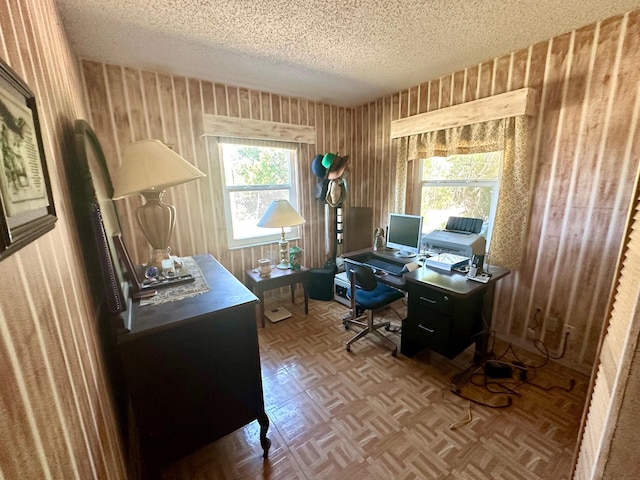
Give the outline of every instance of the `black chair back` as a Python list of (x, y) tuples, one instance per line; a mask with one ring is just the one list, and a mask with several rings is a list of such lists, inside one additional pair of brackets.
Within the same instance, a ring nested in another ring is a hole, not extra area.
[(375, 289), (377, 285), (377, 279), (371, 268), (365, 265), (359, 264), (355, 264), (351, 263), (347, 266), (349, 270), (349, 279), (353, 274), (355, 277), (355, 284), (359, 287), (366, 291), (370, 291)]

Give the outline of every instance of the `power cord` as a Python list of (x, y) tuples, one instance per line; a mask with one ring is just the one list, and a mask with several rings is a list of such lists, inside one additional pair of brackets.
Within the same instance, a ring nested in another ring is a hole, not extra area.
[(533, 318), (533, 325), (530, 326), (529, 329), (535, 331), (538, 327), (540, 323), (539, 320), (539, 316), (541, 312), (541, 308), (537, 308)]
[(477, 372), (484, 367), (484, 362), (479, 365), (472, 364), (461, 372), (457, 374), (451, 379), (450, 388), (450, 392), (459, 397), (479, 405), (491, 408), (505, 408), (511, 405), (511, 398), (507, 397), (504, 403), (496, 404), (487, 403), (477, 399), (464, 395), (457, 386), (460, 379), (469, 374), (472, 369), (476, 367), (475, 371), (469, 375), (469, 379), (478, 374)]
[(467, 416), (466, 418), (462, 420), (455, 423), (450, 424), (448, 427), (449, 429), (454, 430), (471, 422), (472, 421), (472, 417), (471, 406), (472, 402), (468, 400)]
[[(512, 396), (521, 396), (519, 389), (524, 385), (529, 385), (547, 391), (558, 389), (568, 392), (572, 391), (576, 384), (575, 379), (570, 379), (569, 386), (555, 385), (548, 387), (532, 382), (537, 376), (537, 370), (543, 367), (552, 359), (558, 359), (564, 356), (566, 345), (566, 334), (561, 355), (557, 357), (551, 356), (547, 347), (541, 340), (534, 341), (534, 346), (544, 356), (544, 360), (538, 364), (528, 364), (521, 360), (511, 342), (500, 355), (496, 356), (495, 351), (495, 331), (491, 330), (490, 335), (490, 348), (484, 360), (479, 364), (473, 364), (452, 377), (450, 387), (451, 393), (476, 404), (491, 408), (506, 408), (512, 405)], [(497, 404), (487, 402), (464, 395), (458, 386), (458, 382), (464, 377), (468, 377), (468, 382), (475, 386), (481, 387), (491, 394), (507, 395), (506, 399)], [(506, 354), (510, 354), (516, 359), (512, 361), (505, 360)], [(513, 381), (513, 374), (517, 375), (518, 381)], [(505, 380), (498, 381), (499, 377)], [(474, 367), (474, 371), (469, 373)]]
[(392, 326), (385, 327), (386, 330), (392, 333), (400, 334), (401, 332), (402, 326), (402, 322), (403, 318), (397, 310), (390, 305), (388, 305), (384, 307), (385, 310), (388, 309), (392, 310), (396, 315), (400, 321), (401, 322), (399, 326), (396, 325)]
[(498, 409), (501, 408), (506, 408), (512, 405), (512, 399), (509, 397), (506, 398), (505, 403), (496, 405), (487, 403), (464, 395), (458, 390), (451, 390), (451, 392), (459, 397), (467, 400), (476, 404), (490, 408)]

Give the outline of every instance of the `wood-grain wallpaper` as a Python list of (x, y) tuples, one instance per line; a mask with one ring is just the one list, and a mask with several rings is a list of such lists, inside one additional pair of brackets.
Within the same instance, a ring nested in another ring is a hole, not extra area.
[[(154, 136), (177, 147), (177, 151), (210, 175), (207, 180), (169, 190), (178, 210), (178, 224), (173, 244), (180, 255), (210, 252), (241, 279), (243, 269), (255, 266), (257, 258), (276, 254), (273, 246), (228, 251), (224, 246), (225, 231), (220, 215), (220, 178), (212, 178), (206, 142), (202, 137), (202, 113), (312, 125), (317, 128), (317, 144), (304, 147), (300, 162), (301, 212), (307, 221), (301, 242), (305, 265), (321, 268), (328, 256), (324, 238), (325, 211), (313, 197), (314, 178), (308, 170), (313, 154), (336, 150), (351, 156), (347, 206), (371, 206), (375, 226), (385, 226), (387, 216), (393, 207), (394, 180), (394, 144), (389, 140), (390, 121), (525, 87), (535, 88), (539, 102), (530, 141), (535, 179), (525, 266), (499, 283), (493, 326), (498, 335), (531, 349), (535, 338), (544, 341), (553, 356), (562, 354), (563, 323), (573, 327), (562, 361), (587, 371), (593, 363), (630, 196), (631, 176), (639, 160), (634, 120), (638, 112), (639, 11), (598, 23), (422, 84), (352, 110), (242, 88), (87, 61), (82, 62), (91, 122), (102, 140), (111, 168), (119, 165), (119, 153), (127, 142)], [(131, 213), (139, 200), (133, 199), (120, 207), (125, 235), (140, 262), (144, 260), (146, 244), (138, 233)], [(548, 318), (559, 319), (555, 330)]]
[(99, 346), (94, 308), (90, 303), (65, 175), (65, 159), (73, 153), (73, 121), (85, 113), (80, 74), (76, 59), (67, 42), (53, 0), (0, 0), (0, 56), (28, 85), (35, 94), (58, 220), (53, 230), (0, 263), (0, 438), (0, 479), (124, 479), (125, 475), (123, 456)]
[[(301, 144), (299, 161), (300, 213), (306, 220), (301, 239), (297, 244), (304, 249), (304, 265), (321, 268), (327, 259), (324, 237), (324, 205), (312, 196), (316, 179), (309, 168), (316, 153), (332, 151), (346, 154), (351, 150), (352, 122), (350, 110), (314, 102), (182, 77), (87, 61), (83, 61), (82, 66), (87, 102), (89, 106), (89, 120), (101, 142), (110, 171), (114, 172), (121, 162), (120, 153), (128, 143), (147, 138), (157, 138), (169, 145), (206, 174), (207, 178), (169, 189), (165, 198), (177, 208), (176, 226), (171, 244), (173, 252), (178, 255), (191, 255), (206, 252), (212, 254), (241, 280), (244, 269), (255, 267), (259, 258), (267, 257), (275, 260), (278, 254), (276, 245), (234, 250), (227, 249), (221, 179), (218, 165), (213, 162), (207, 137), (203, 137), (202, 114), (209, 114), (312, 126), (316, 128), (316, 144)], [(149, 248), (136, 223), (135, 210), (141, 201), (141, 195), (117, 201), (125, 241), (132, 257), (140, 263), (146, 262)]]
[(354, 160), (352, 164), (352, 183), (358, 190), (351, 198), (353, 205), (373, 205), (375, 222), (383, 225), (388, 209), (392, 207), (390, 163), (395, 151), (389, 137), (390, 121), (526, 87), (536, 89), (539, 102), (530, 141), (535, 179), (527, 249), (523, 268), (498, 283), (493, 325), (498, 335), (528, 348), (533, 348), (533, 339), (542, 339), (554, 355), (561, 354), (562, 327), (552, 332), (549, 316), (575, 327), (569, 338), (563, 361), (589, 372), (594, 360), (622, 236), (640, 151), (637, 123), (640, 102), (638, 68), (640, 64), (640, 11), (616, 17), (422, 84), (356, 109), (354, 115)]
[[(561, 335), (545, 328), (545, 318), (552, 315), (576, 327), (564, 360), (586, 369), (593, 363), (620, 246), (638, 160), (637, 124), (640, 102), (638, 78), (640, 11), (617, 17), (431, 81), (352, 110), (241, 88), (86, 61), (79, 69), (67, 42), (53, 0), (0, 0), (0, 57), (24, 79), (36, 95), (58, 220), (55, 229), (0, 263), (0, 436), (0, 478), (125, 479), (124, 461), (97, 336), (95, 306), (90, 304), (64, 171), (65, 158), (73, 154), (72, 126), (75, 118), (86, 118), (98, 133), (111, 168), (117, 166), (122, 148), (128, 141), (157, 135), (209, 174), (211, 170), (206, 141), (200, 137), (203, 113), (314, 125), (317, 130), (317, 143), (303, 148), (300, 168), (301, 212), (307, 220), (300, 243), (308, 266), (322, 266), (328, 257), (324, 237), (324, 208), (312, 195), (315, 180), (307, 168), (314, 154), (337, 150), (351, 156), (348, 206), (371, 206), (375, 225), (383, 226), (393, 203), (393, 146), (389, 139), (390, 121), (526, 86), (537, 89), (540, 101), (533, 140), (535, 179), (528, 248), (524, 269), (509, 276), (499, 287), (494, 325), (499, 335), (530, 346), (530, 330), (556, 348)], [(180, 210), (174, 246), (181, 255), (212, 252), (238, 277), (260, 257), (277, 254), (270, 246), (229, 251), (224, 248), (224, 226), (219, 222), (220, 192), (210, 180), (173, 189), (169, 194)], [(125, 233), (139, 261), (144, 258), (145, 241), (136, 233), (131, 214), (136, 201), (128, 200), (121, 208)]]

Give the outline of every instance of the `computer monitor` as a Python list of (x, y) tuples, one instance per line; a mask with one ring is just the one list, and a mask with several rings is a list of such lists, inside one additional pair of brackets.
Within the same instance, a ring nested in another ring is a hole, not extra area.
[(417, 215), (390, 213), (389, 218), (386, 247), (398, 250), (395, 255), (399, 257), (411, 257), (415, 256), (419, 253), (422, 234), (422, 217)]

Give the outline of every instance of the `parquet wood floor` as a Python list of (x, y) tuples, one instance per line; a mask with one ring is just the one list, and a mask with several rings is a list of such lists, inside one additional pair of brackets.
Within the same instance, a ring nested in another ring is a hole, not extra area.
[[(349, 310), (338, 303), (310, 300), (308, 316), (304, 314), (301, 300), (290, 306), (285, 297), (267, 299), (267, 307), (282, 304), (294, 314), (292, 318), (259, 329), (259, 335), (265, 404), (270, 421), (269, 436), (272, 442), (268, 460), (263, 460), (259, 440), (259, 425), (254, 422), (171, 466), (163, 474), (163, 480), (237, 480), (242, 479), (305, 480), (328, 479), (334, 480), (485, 479), (568, 479), (589, 379), (581, 373), (570, 371), (553, 361), (528, 371), (528, 378), (541, 387), (520, 383), (517, 377), (480, 386), (484, 376), (476, 375), (458, 385), (462, 395), (493, 405), (512, 404), (506, 408), (492, 408), (471, 402), (450, 392), (451, 380), (470, 366), (473, 352), (471, 348), (452, 361), (433, 353), (424, 352), (411, 359), (399, 354), (395, 359), (383, 344), (370, 335), (354, 344), (350, 353), (345, 350), (345, 343), (357, 330), (345, 331), (340, 318)], [(506, 361), (520, 360), (529, 365), (540, 366), (544, 358), (514, 348), (503, 356)], [(401, 299), (382, 315), (398, 325), (407, 311)], [(501, 355), (509, 346), (496, 342), (495, 355)], [(384, 332), (399, 344), (399, 335)], [(571, 378), (576, 386), (567, 392)], [(505, 393), (508, 387), (515, 390), (515, 394)]]

